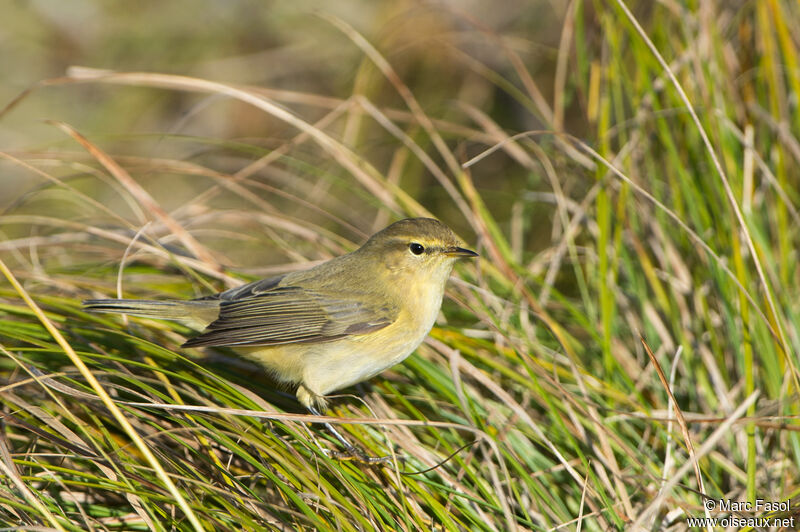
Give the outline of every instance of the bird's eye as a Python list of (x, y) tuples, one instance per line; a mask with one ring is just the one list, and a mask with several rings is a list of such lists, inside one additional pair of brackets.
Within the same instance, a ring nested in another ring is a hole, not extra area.
[(414, 242), (410, 244), (409, 243), (409, 248), (412, 253), (416, 255), (421, 255), (425, 250), (424, 246), (418, 243)]

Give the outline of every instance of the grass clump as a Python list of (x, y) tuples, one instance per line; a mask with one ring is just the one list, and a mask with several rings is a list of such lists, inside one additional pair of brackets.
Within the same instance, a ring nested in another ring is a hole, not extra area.
[[(100, 128), (94, 114), (84, 122), (54, 111), (47, 134), (62, 136), (0, 153), (9, 179), (1, 223), (0, 259), (7, 284), (0, 286), (0, 361), (3, 422), (0, 433), (0, 515), (5, 524), (66, 530), (209, 529), (687, 530), (686, 518), (706, 515), (708, 501), (782, 501), (799, 496), (797, 231), (799, 42), (788, 29), (800, 23), (797, 7), (775, 2), (690, 5), (575, 1), (564, 12), (541, 15), (520, 6), (504, 29), (480, 5), (473, 14), (428, 7), (378, 13), (385, 30), (357, 31), (346, 16), (282, 15), (324, 31), (327, 48), (348, 71), (347, 84), (322, 65), (299, 84), (247, 79), (257, 56), (236, 58), (250, 68), (221, 81), (198, 75), (73, 69), (13, 101), (0, 119), (20, 121), (35, 99), (95, 91), (116, 110)], [(92, 297), (191, 298), (249, 280), (307, 266), (356, 248), (367, 236), (400, 216), (438, 216), (480, 250), (480, 262), (458, 266), (440, 320), (428, 339), (406, 362), (333, 401), (332, 421), (372, 455), (398, 454), (408, 459), (383, 468), (330, 459), (323, 451), (334, 443), (264, 372), (226, 350), (191, 351), (178, 348), (190, 330), (181, 324), (85, 314), (78, 301)], [(139, 130), (120, 102), (146, 101), (142, 94), (190, 111), (154, 113)], [(269, 59), (289, 61), (309, 51), (288, 46)], [(542, 50), (531, 36), (530, 25), (541, 25)], [(713, 507), (710, 518), (730, 515)]]

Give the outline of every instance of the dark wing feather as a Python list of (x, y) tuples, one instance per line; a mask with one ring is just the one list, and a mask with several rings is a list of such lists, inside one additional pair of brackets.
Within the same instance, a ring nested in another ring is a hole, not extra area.
[(259, 280), (212, 295), (200, 298), (197, 300), (237, 300), (251, 297), (276, 288), (285, 275), (281, 275), (273, 277)]
[(396, 319), (398, 309), (385, 305), (379, 306), (367, 304), (361, 296), (326, 290), (308, 290), (293, 286), (279, 286), (275, 284), (253, 288), (246, 284), (236, 298), (225, 297), (226, 293), (220, 294), (220, 313), (218, 319), (211, 323), (201, 335), (186, 342), (184, 347), (211, 346), (280, 345), (278, 344), (325, 342), (351, 335), (358, 335), (386, 327)]

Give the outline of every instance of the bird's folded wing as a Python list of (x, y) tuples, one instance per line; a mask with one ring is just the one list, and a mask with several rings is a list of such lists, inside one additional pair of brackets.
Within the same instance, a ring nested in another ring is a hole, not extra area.
[(201, 335), (186, 342), (184, 347), (215, 346), (275, 345), (279, 344), (325, 342), (351, 335), (359, 335), (386, 327), (397, 318), (397, 309), (390, 305), (375, 305), (367, 303), (364, 298), (357, 295), (325, 291), (307, 290), (299, 287), (285, 286), (265, 290), (249, 292), (245, 297), (229, 300), (221, 299), (219, 317), (209, 325)]

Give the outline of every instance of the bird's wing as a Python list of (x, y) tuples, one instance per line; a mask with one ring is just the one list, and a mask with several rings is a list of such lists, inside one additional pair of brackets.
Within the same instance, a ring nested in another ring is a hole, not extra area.
[(357, 335), (381, 329), (395, 321), (398, 311), (393, 305), (369, 305), (362, 296), (329, 290), (309, 290), (294, 286), (253, 287), (240, 293), (233, 300), (220, 296), (220, 314), (201, 335), (186, 341), (184, 347), (211, 346), (246, 346), (325, 342), (352, 335)]

